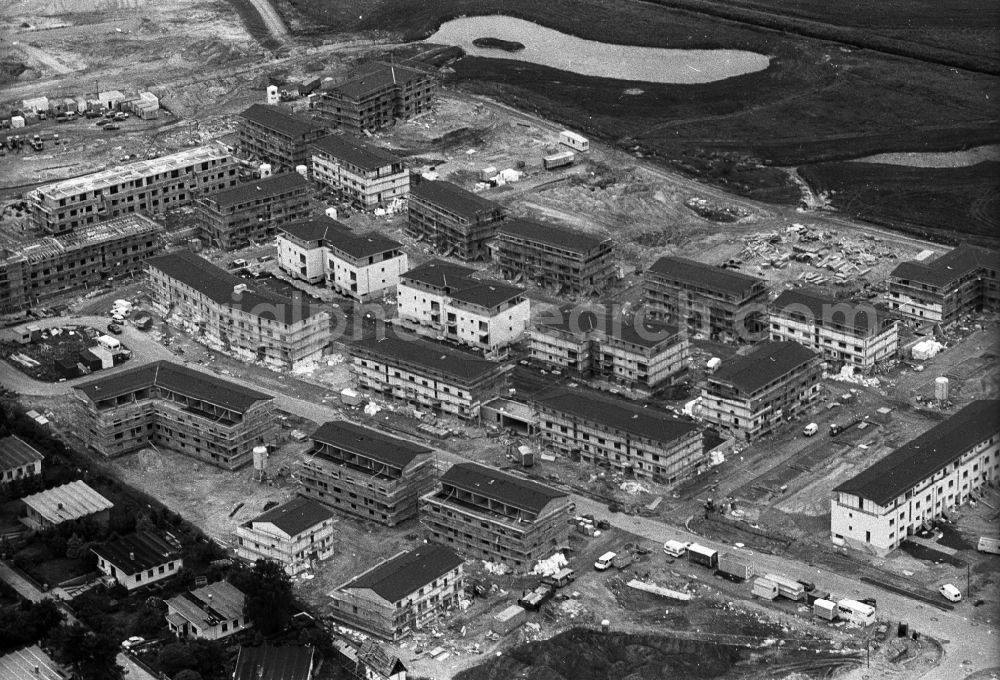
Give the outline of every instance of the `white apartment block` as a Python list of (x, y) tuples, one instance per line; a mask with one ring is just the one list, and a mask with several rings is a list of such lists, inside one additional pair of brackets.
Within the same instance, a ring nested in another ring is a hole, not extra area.
[(327, 255), (327, 280), (331, 288), (342, 295), (360, 301), (366, 301), (395, 292), (402, 275), (408, 268), (408, 259), (399, 242), (376, 233), (372, 233), (332, 239), (326, 243)]
[(381, 204), (386, 204), (397, 198), (405, 198), (409, 192), (409, 173), (401, 159), (381, 148), (344, 135), (330, 135), (312, 143), (311, 175), (313, 180), (339, 192), (346, 198), (366, 208), (373, 208)]
[(489, 356), (495, 356), (520, 339), (528, 325), (530, 317), (530, 303), (523, 288), (492, 280), (479, 280), (472, 277), (476, 270), (438, 260), (433, 260), (404, 273), (397, 289), (397, 313), (399, 322), (419, 332), (453, 342), (482, 350)]
[(280, 269), (288, 275), (311, 284), (325, 283), (327, 276), (328, 253), (326, 242), (340, 236), (351, 235), (350, 228), (328, 217), (319, 218), (293, 223), (279, 227), (276, 239), (278, 265)]
[(235, 532), (237, 557), (252, 563), (259, 559), (271, 560), (284, 566), (286, 572), (291, 576), (313, 569), (317, 563), (333, 555), (333, 512), (318, 502), (302, 497), (298, 497), (286, 503), (271, 509), (238, 527)]
[(968, 501), (971, 494), (1000, 481), (1000, 400), (981, 400), (973, 402), (951, 417), (886, 456), (851, 479), (834, 488), (834, 497), (831, 501), (831, 538), (835, 543), (882, 556), (895, 549), (926, 523), (936, 519)]
[(769, 316), (771, 340), (795, 342), (821, 354), (825, 359), (852, 365), (864, 371), (869, 371), (879, 363), (895, 356), (898, 348), (898, 322), (879, 312), (868, 303), (838, 301), (834, 298), (802, 291), (790, 290), (782, 293), (771, 305)]

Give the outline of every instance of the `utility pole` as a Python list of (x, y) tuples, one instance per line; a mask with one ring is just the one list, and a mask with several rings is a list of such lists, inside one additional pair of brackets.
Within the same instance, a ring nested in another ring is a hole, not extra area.
[(971, 599), (972, 595), (971, 586), (971, 566), (967, 561), (967, 582), (966, 597)]

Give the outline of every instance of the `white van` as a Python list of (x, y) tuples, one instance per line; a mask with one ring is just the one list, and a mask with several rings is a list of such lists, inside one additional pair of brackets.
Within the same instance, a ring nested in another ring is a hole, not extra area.
[(616, 556), (616, 552), (607, 552), (598, 558), (594, 565), (595, 569), (599, 571), (605, 571), (611, 567)]
[(819, 428), (816, 423), (810, 423), (804, 427), (803, 432), (803, 436), (810, 437), (817, 434)]
[(955, 602), (961, 601), (962, 595), (958, 588), (949, 583), (942, 586), (939, 590), (940, 594), (950, 601)]
[(663, 550), (666, 555), (674, 557), (684, 557), (685, 554), (690, 543), (673, 540), (669, 540), (663, 545)]

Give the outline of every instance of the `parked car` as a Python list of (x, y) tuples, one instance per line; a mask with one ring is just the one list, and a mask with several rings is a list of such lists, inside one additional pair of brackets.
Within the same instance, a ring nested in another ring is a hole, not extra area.
[(145, 638), (138, 636), (132, 636), (122, 642), (122, 648), (128, 650), (145, 642)]
[(818, 424), (814, 423), (810, 423), (804, 427), (803, 432), (803, 436), (810, 437), (818, 433)]
[(941, 586), (939, 590), (941, 595), (950, 601), (955, 602), (961, 601), (962, 595), (958, 588), (952, 584), (949, 583)]
[(107, 330), (112, 333), (116, 335), (122, 334), (123, 330), (121, 326), (115, 323), (112, 323), (107, 326)]

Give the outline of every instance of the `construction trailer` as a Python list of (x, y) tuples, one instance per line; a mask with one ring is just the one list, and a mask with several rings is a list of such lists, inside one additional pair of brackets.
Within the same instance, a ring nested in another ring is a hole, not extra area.
[(980, 537), (977, 546), (977, 551), (993, 554), (1000, 554), (1000, 539), (987, 537)]
[(572, 165), (575, 159), (575, 154), (570, 151), (564, 151), (543, 157), (543, 165), (545, 170), (552, 170)]
[(777, 598), (779, 594), (778, 585), (773, 581), (766, 577), (761, 576), (755, 579), (753, 583), (751, 592), (753, 596), (769, 600), (773, 600)]
[(817, 599), (813, 604), (813, 612), (815, 616), (822, 618), (828, 621), (833, 621), (837, 619), (838, 615), (837, 605), (835, 602), (825, 599)]
[(515, 630), (525, 623), (526, 617), (526, 611), (523, 607), (516, 605), (511, 605), (503, 610), (493, 617), (490, 630), (498, 635), (504, 636)]
[(575, 151), (584, 152), (589, 151), (589, 140), (581, 135), (567, 130), (560, 132), (559, 143), (569, 147)]
[(687, 547), (687, 557), (690, 562), (697, 563), (709, 568), (716, 568), (718, 565), (718, 551), (694, 543)]
[(837, 612), (838, 618), (845, 620), (852, 624), (860, 626), (868, 626), (875, 623), (875, 607), (866, 604), (852, 599), (842, 599), (837, 602)]
[(805, 587), (799, 582), (779, 575), (771, 574), (766, 574), (765, 577), (776, 584), (778, 588), (779, 595), (788, 599), (795, 601), (800, 601), (804, 599), (805, 595)]
[(740, 582), (747, 580), (753, 576), (755, 572), (755, 568), (753, 562), (743, 557), (729, 553), (721, 553), (718, 557), (718, 572), (725, 577), (735, 581)]

